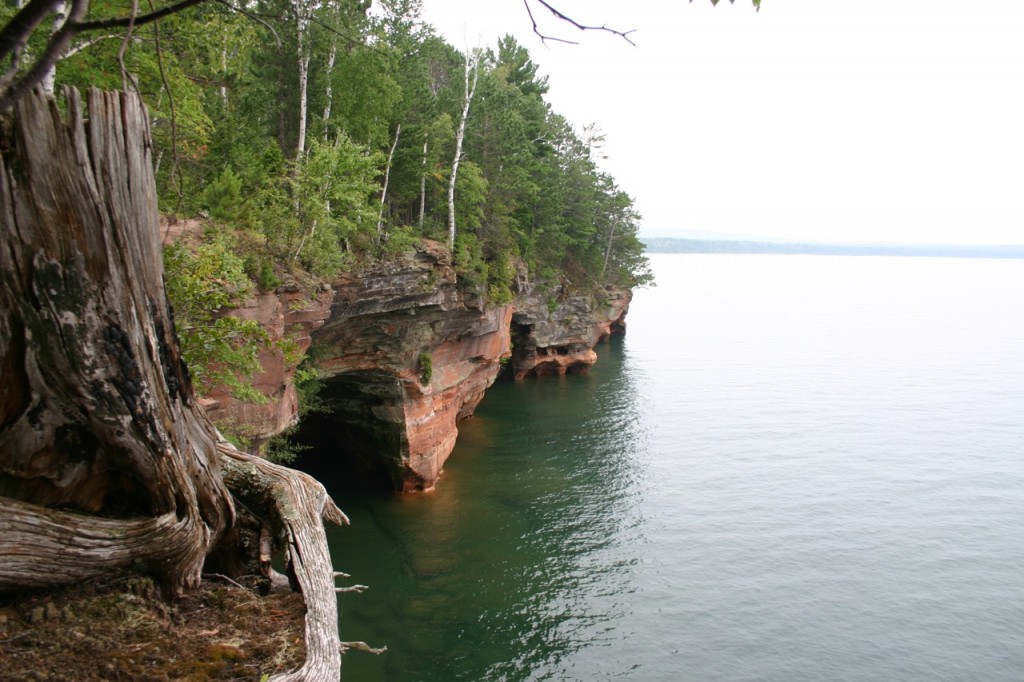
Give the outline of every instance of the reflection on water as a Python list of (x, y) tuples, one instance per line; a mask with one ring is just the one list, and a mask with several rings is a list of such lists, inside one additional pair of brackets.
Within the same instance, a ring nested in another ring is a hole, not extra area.
[(461, 431), (459, 443), (435, 494), (402, 498), (370, 496), (344, 480), (325, 481), (354, 524), (331, 533), (335, 564), (371, 591), (342, 597), (342, 637), (391, 648), (380, 658), (353, 651), (344, 662), (345, 679), (402, 681), (651, 680), (915, 680), (1024, 680), (1024, 480), (1024, 323), (1024, 261), (878, 258), (659, 255), (653, 261), (660, 286), (634, 298), (627, 337), (603, 348), (593, 374), (496, 385)]
[(623, 373), (621, 339), (601, 348), (602, 358), (591, 374), (494, 385), (474, 417), (461, 425), (458, 444), (434, 494), (408, 497), (378, 497), (337, 481), (326, 481), (339, 504), (352, 517), (352, 526), (330, 532), (335, 565), (371, 589), (362, 595), (344, 595), (341, 601), (343, 638), (390, 647), (383, 657), (350, 654), (343, 663), (347, 680), (473, 680), (564, 679), (565, 663), (586, 648), (606, 646), (616, 621), (628, 610), (640, 525), (638, 497), (643, 491), (645, 439), (639, 412), (637, 378)]

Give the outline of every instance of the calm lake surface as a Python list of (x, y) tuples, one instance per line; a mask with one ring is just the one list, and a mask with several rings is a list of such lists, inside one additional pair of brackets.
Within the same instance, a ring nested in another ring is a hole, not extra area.
[(325, 481), (354, 523), (331, 534), (335, 565), (371, 590), (340, 598), (342, 637), (390, 647), (380, 658), (355, 651), (344, 658), (343, 679), (356, 681), (545, 680), (1024, 680), (1024, 261), (893, 258), (656, 254), (652, 258), (659, 286), (636, 293), (625, 337), (600, 348), (600, 362), (589, 375), (497, 384), (461, 431), (460, 440), (435, 494), (401, 498), (378, 497), (340, 481)]

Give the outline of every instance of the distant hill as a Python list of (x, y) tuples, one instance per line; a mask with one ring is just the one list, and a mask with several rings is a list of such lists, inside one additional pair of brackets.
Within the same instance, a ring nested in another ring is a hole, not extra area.
[(961, 258), (1007, 258), (1024, 259), (1024, 246), (974, 245), (857, 245), (751, 241), (722, 239), (718, 240), (667, 238), (640, 238), (649, 253), (761, 254), (841, 255), (848, 256), (956, 257)]

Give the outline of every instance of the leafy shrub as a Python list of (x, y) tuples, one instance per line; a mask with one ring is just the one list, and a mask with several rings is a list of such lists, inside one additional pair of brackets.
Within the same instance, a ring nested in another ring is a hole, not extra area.
[(419, 377), (421, 385), (427, 385), (431, 382), (433, 370), (432, 365), (432, 356), (428, 353), (424, 351), (419, 354), (418, 359)]
[(245, 272), (243, 261), (232, 251), (230, 240), (221, 234), (202, 244), (194, 251), (179, 243), (168, 246), (164, 252), (165, 279), (168, 296), (175, 311), (175, 319), (183, 356), (190, 370), (196, 392), (203, 396), (218, 386), (226, 387), (237, 399), (260, 403), (268, 399), (247, 382), (260, 369), (259, 352), (268, 345), (268, 334), (256, 321), (239, 319), (227, 313), (236, 301), (252, 294), (253, 284)]

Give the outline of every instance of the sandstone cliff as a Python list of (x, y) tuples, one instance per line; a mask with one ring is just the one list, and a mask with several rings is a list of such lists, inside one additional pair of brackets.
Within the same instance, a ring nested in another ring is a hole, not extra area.
[[(567, 287), (531, 287), (523, 284), (512, 304), (488, 307), (482, 298), (460, 285), (446, 247), (427, 240), (413, 253), (342, 275), (312, 298), (293, 287), (283, 287), (240, 308), (233, 314), (263, 322), (274, 338), (292, 338), (303, 350), (312, 342), (322, 381), (320, 398), (326, 409), (304, 418), (297, 438), (315, 450), (317, 474), (337, 474), (340, 468), (359, 476), (377, 477), (389, 487), (403, 492), (428, 491), (434, 486), (456, 441), (458, 422), (471, 415), (504, 366), (511, 378), (584, 372), (598, 359), (593, 346), (613, 332), (623, 332), (631, 291), (611, 289), (590, 293), (573, 292)], [(216, 395), (210, 409), (215, 418), (232, 421), (256, 442), (285, 429), (297, 420), (293, 368), (279, 350), (263, 353), (264, 372), (255, 379), (255, 386), (271, 399), (264, 406), (241, 403), (224, 394)]]
[(512, 306), (486, 307), (481, 298), (456, 286), (456, 274), (445, 246), (427, 241), (414, 255), (378, 265), (362, 272), (348, 273), (334, 282), (335, 296), (329, 319), (314, 337), (318, 348), (318, 365), (326, 383), (322, 394), (330, 412), (315, 419), (334, 431), (347, 455), (366, 470), (383, 468), (397, 489), (408, 492), (432, 489), (455, 442), (458, 421), (471, 414), (498, 373), (502, 358), (508, 355)]
[(529, 376), (559, 375), (584, 372), (597, 361), (595, 345), (612, 334), (624, 332), (626, 315), (632, 295), (632, 291), (609, 287), (599, 292), (573, 293), (563, 286), (545, 295), (532, 291), (519, 296), (512, 319), (512, 374), (517, 381)]
[(270, 344), (260, 352), (261, 372), (252, 378), (252, 385), (268, 399), (265, 403), (259, 404), (237, 400), (228, 390), (216, 389), (201, 400), (212, 420), (219, 425), (230, 424), (232, 432), (246, 439), (251, 448), (256, 448), (271, 437), (281, 433), (296, 422), (298, 411), (298, 399), (294, 378), (299, 358), (310, 348), (312, 332), (323, 325), (329, 315), (334, 292), (328, 285), (322, 285), (312, 294), (293, 284), (286, 284), (269, 293), (261, 293), (230, 310), (231, 315), (247, 320), (254, 320), (267, 330)]

